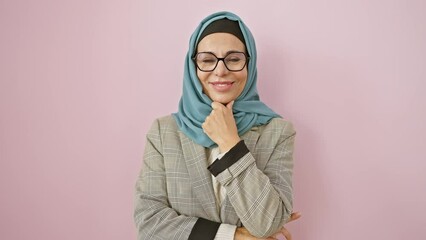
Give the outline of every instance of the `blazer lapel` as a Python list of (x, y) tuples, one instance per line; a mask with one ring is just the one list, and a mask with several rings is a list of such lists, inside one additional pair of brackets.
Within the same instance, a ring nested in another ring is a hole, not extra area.
[(217, 210), (216, 199), (214, 194), (212, 181), (211, 174), (208, 170), (206, 150), (203, 146), (196, 144), (181, 132), (180, 131), (180, 136), (185, 160), (194, 194), (198, 199), (210, 220), (220, 222), (219, 214)]

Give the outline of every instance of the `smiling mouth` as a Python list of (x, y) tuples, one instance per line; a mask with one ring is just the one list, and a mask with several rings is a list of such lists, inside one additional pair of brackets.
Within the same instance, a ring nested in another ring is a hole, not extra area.
[(227, 82), (211, 82), (209, 83), (216, 91), (223, 92), (227, 91), (232, 87), (234, 82), (230, 82), (226, 81)]

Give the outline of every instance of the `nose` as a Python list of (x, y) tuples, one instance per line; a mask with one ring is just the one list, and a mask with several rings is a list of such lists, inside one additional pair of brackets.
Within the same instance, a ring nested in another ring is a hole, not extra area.
[(222, 76), (226, 74), (227, 74), (228, 70), (225, 65), (224, 60), (219, 60), (217, 64), (218, 64), (215, 69), (214, 71), (217, 76)]

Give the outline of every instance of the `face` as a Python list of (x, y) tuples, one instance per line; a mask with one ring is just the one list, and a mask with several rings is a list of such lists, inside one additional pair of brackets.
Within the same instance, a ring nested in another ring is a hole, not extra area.
[[(197, 75), (203, 87), (203, 92), (213, 101), (219, 102), (223, 104), (226, 104), (237, 98), (242, 92), (247, 81), (247, 64), (241, 71), (235, 72), (229, 71), (225, 66), (223, 61), (219, 61), (217, 66), (212, 72), (206, 72), (200, 71), (197, 67)], [(222, 58), (226, 56), (228, 52), (245, 52), (245, 46), (238, 38), (231, 34), (227, 33), (214, 33), (205, 37), (199, 42), (197, 52), (210, 52), (219, 58)]]

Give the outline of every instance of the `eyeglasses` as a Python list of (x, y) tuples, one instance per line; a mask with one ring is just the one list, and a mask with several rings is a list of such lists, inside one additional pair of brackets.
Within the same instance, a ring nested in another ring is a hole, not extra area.
[(197, 67), (201, 71), (206, 72), (210, 72), (214, 70), (217, 66), (219, 61), (223, 61), (224, 65), (229, 71), (236, 72), (241, 71), (246, 65), (249, 58), (242, 52), (232, 52), (228, 53), (225, 57), (219, 58), (212, 53), (208, 52), (198, 52), (193, 59)]

